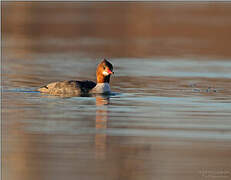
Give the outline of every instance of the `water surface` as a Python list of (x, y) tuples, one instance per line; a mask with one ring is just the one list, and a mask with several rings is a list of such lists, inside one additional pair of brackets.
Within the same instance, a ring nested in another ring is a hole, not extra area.
[[(3, 179), (26, 180), (93, 179), (133, 179), (185, 179), (189, 180), (202, 179), (230, 179), (231, 175), (231, 117), (231, 60), (230, 48), (231, 7), (229, 3), (94, 3), (29, 3), (3, 2), (3, 38), (2, 83)], [(76, 97), (67, 98), (42, 94), (36, 91), (38, 87), (57, 80), (95, 80), (95, 70), (102, 57), (108, 57), (114, 66), (115, 74), (111, 80), (111, 88), (114, 94), (110, 96)]]

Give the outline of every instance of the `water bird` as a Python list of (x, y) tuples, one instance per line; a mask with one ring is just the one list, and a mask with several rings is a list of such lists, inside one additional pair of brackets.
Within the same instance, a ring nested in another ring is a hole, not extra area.
[(96, 83), (92, 81), (88, 80), (81, 81), (75, 80), (64, 81), (54, 82), (48, 84), (39, 88), (38, 91), (52, 95), (59, 95), (78, 96), (83, 96), (91, 94), (99, 94), (97, 93), (104, 94), (110, 94), (110, 91), (111, 93), (109, 82), (110, 84), (110, 76), (115, 73), (113, 71), (113, 66), (108, 60), (104, 59), (98, 64), (96, 71), (97, 82)]

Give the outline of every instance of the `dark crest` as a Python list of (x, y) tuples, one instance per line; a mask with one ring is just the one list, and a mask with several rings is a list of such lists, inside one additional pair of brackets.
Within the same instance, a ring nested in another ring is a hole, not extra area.
[(103, 63), (111, 70), (113, 70), (113, 66), (108, 60), (104, 58), (102, 62)]

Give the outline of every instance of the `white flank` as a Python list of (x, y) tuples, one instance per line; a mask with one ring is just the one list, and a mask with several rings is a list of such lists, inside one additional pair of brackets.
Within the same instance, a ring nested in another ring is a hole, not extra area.
[(99, 93), (106, 93), (110, 92), (110, 87), (109, 83), (98, 83), (94, 89), (94, 92)]

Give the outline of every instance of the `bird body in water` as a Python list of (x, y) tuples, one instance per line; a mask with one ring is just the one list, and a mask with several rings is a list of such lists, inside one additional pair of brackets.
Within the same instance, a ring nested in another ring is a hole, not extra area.
[(113, 66), (108, 60), (104, 59), (98, 65), (96, 72), (97, 81), (96, 83), (92, 81), (87, 80), (83, 81), (73, 80), (66, 81), (62, 81), (50, 83), (44, 86), (39, 88), (38, 91), (49, 94), (54, 95), (70, 95), (74, 96), (83, 95), (87, 95), (97, 93), (109, 94), (111, 92), (109, 82), (110, 84), (110, 78), (111, 74), (114, 74), (113, 70)]

